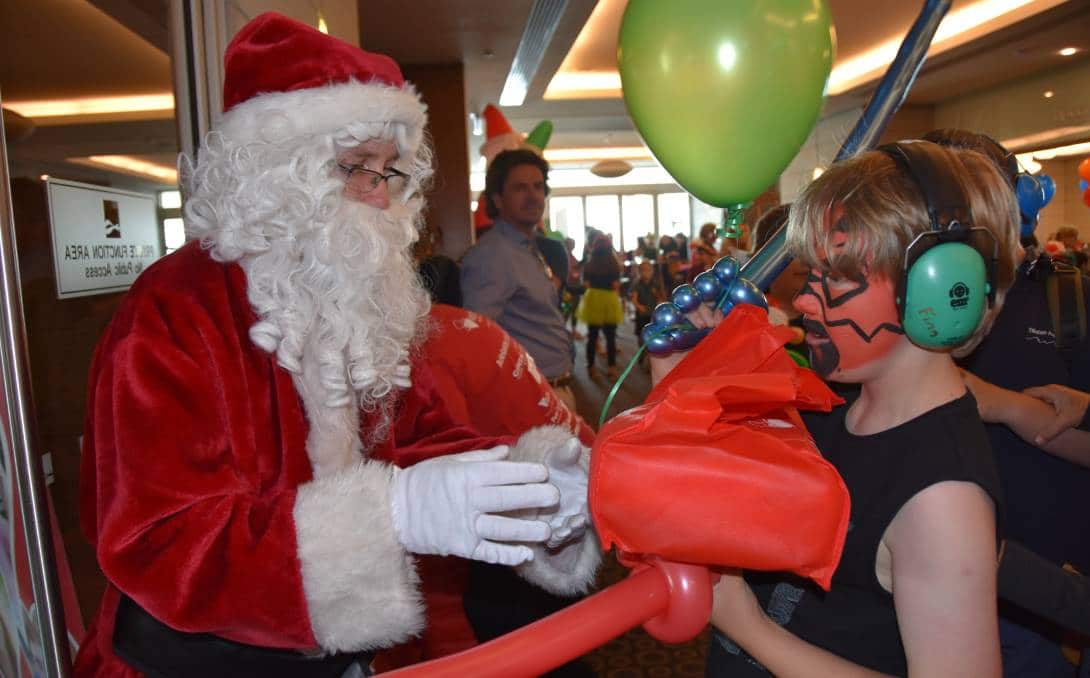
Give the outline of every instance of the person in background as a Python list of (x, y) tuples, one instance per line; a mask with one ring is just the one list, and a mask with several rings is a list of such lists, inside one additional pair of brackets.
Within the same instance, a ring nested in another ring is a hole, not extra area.
[(583, 276), (587, 290), (584, 295), (578, 311), (580, 319), (588, 328), (586, 351), (587, 372), (592, 378), (595, 374), (594, 364), (597, 352), (596, 348), (599, 332), (605, 335), (608, 378), (615, 378), (617, 374), (616, 361), (617, 352), (616, 341), (616, 327), (624, 320), (619, 291), (620, 287), (621, 270), (608, 237), (600, 237), (591, 245), (591, 255), (584, 267)]
[[(1090, 435), (1090, 421), (1067, 419), (1070, 431), (1053, 426), (1052, 407), (1025, 394), (1052, 383), (1083, 392), (1090, 391), (1090, 342), (1084, 338), (1066, 351), (1058, 349), (1046, 285), (1055, 265), (1045, 256), (1023, 260), (988, 337), (972, 352), (958, 351), (959, 363), (966, 371), (966, 382), (976, 398), (998, 468), (1006, 504), (1005, 536), (1058, 566), (1069, 563), (1084, 573), (1090, 568), (1090, 515), (1086, 499), (1090, 490), (1090, 469), (1079, 465), (1080, 437)], [(1021, 608), (1002, 603), (1000, 619), (1004, 672), (1008, 678), (1074, 676), (1076, 669), (1061, 655), (1061, 631), (1050, 623)], [(963, 130), (942, 128), (925, 134), (925, 139), (954, 148), (972, 150), (988, 158), (1004, 174), (1003, 192), (1013, 196), (1019, 170), (1015, 157), (990, 137)], [(1090, 281), (1082, 279), (1084, 313), (1090, 314)]]
[(693, 241), (690, 250), (690, 265), (688, 273), (688, 282), (692, 282), (696, 276), (711, 268), (718, 258), (718, 251), (715, 245), (717, 237), (717, 228), (716, 224), (709, 222), (702, 225), (697, 239)]
[(682, 258), (683, 262), (688, 262), (689, 244), (689, 238), (682, 232), (675, 233), (674, 240), (677, 245), (677, 250)]
[[(638, 346), (643, 344), (642, 333), (643, 327), (651, 322), (652, 312), (657, 304), (665, 301), (666, 295), (655, 272), (652, 262), (645, 260), (638, 265), (638, 276), (632, 287), (630, 298), (635, 308), (634, 328)], [(645, 356), (640, 356), (642, 361)]]
[(443, 234), (441, 229), (429, 227), (424, 230), (414, 249), (414, 258), (417, 262), (418, 273), (433, 302), (459, 307), (462, 303), (459, 266), (454, 260), (436, 252), (442, 246)]
[(569, 237), (564, 239), (568, 260), (568, 273), (564, 291), (568, 295), (567, 310), (567, 318), (571, 324), (571, 332), (573, 339), (580, 340), (585, 337), (577, 329), (578, 320), (576, 312), (585, 290), (582, 281), (582, 272), (583, 262), (574, 256), (575, 240)]
[(527, 350), (546, 379), (572, 411), (576, 411), (575, 395), (571, 388), (572, 340), (560, 308), (558, 286), (553, 280), (553, 272), (539, 248), (536, 238), (548, 195), (548, 163), (540, 156), (529, 150), (520, 149), (500, 152), (489, 166), (486, 177), (487, 212), (494, 220), (494, 226), (463, 256), (461, 281), (465, 308), (493, 319)]
[(687, 272), (682, 265), (681, 255), (675, 251), (668, 254), (663, 265), (663, 289), (668, 295), (677, 287), (687, 282)]

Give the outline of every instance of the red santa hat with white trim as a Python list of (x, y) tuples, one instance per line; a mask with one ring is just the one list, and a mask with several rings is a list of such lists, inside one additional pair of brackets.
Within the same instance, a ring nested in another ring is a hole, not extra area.
[(308, 25), (269, 11), (253, 19), (232, 39), (225, 52), (224, 113), (219, 131), (230, 143), (277, 142), (284, 139), (335, 134), (358, 122), (393, 127), (391, 134), (403, 155), (414, 155), (422, 140), (426, 119), (426, 107), (413, 87), (406, 83), (396, 62), (388, 56), (369, 52), (323, 33)]

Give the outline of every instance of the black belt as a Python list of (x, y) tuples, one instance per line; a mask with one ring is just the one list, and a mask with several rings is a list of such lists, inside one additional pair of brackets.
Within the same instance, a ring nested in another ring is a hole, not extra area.
[(562, 388), (568, 386), (573, 382), (573, 378), (570, 372), (568, 372), (558, 377), (547, 380), (550, 386), (554, 388)]
[(113, 640), (115, 654), (131, 666), (152, 678), (238, 678), (252, 676), (266, 678), (340, 678), (354, 662), (359, 662), (365, 675), (371, 675), (368, 668), (374, 653), (352, 653), (317, 656), (308, 656), (292, 650), (268, 648), (244, 644), (206, 633), (188, 633), (175, 630), (159, 621), (126, 596), (122, 595), (118, 609)]

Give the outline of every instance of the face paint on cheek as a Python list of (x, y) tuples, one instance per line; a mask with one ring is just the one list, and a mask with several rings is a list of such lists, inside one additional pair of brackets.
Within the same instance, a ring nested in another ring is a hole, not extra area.
[(828, 274), (815, 270), (810, 275), (795, 304), (797, 309), (804, 314), (803, 323), (814, 369), (824, 377), (829, 378), (839, 371), (854, 369), (884, 356), (895, 346), (903, 333), (893, 295), (893, 283), (878, 277), (872, 281), (865, 277), (857, 281), (831, 280)]
[(839, 356), (839, 369), (850, 370), (867, 364), (886, 356), (900, 340), (903, 333), (894, 299), (893, 283), (883, 278), (868, 279), (864, 277), (848, 299), (846, 294), (833, 298), (826, 310), (826, 328)]

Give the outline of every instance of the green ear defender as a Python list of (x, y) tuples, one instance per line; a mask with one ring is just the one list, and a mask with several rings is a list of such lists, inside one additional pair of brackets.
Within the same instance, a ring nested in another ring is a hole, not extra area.
[[(956, 155), (930, 142), (912, 141), (883, 146), (879, 149), (889, 155), (920, 189), (931, 221), (931, 229), (917, 236), (906, 250), (903, 274), (898, 286), (897, 301), (905, 334), (914, 344), (928, 349), (949, 350), (966, 342), (979, 325), (988, 307), (995, 300), (994, 275), (999, 247), (992, 233), (984, 228), (972, 226), (972, 215), (955, 169)], [(987, 262), (981, 252), (991, 253)]]

